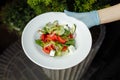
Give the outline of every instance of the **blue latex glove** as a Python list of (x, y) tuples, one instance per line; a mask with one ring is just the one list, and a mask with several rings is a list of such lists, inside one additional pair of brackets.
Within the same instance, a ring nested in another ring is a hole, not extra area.
[(99, 16), (97, 11), (84, 12), (82, 13), (72, 12), (65, 10), (64, 9), (64, 13), (68, 15), (69, 16), (73, 17), (84, 22), (88, 27), (89, 28), (93, 27), (93, 26), (101, 24), (100, 23), (100, 21)]

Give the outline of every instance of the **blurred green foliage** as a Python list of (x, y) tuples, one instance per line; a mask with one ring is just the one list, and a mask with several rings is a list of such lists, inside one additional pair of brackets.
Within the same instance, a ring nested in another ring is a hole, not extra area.
[(94, 10), (96, 10), (110, 6), (110, 1), (112, 0), (75, 0), (74, 7), (74, 11), (80, 12), (84, 12)]
[(26, 24), (34, 17), (42, 13), (47, 12), (54, 11), (59, 12), (63, 12), (64, 10), (65, 9), (73, 11), (80, 12), (95, 10), (110, 6), (109, 4), (111, 0), (15, 0), (11, 1), (11, 3), (7, 3), (2, 9), (0, 13), (0, 16), (2, 16), (2, 22), (8, 25), (9, 29), (12, 30), (14, 30), (12, 29), (19, 31), (17, 32), (22, 32)]
[(2, 8), (0, 16), (1, 14), (2, 18), (2, 22), (8, 25), (8, 28), (11, 30), (16, 30), (22, 32), (22, 31), (27, 23), (28, 23), (28, 21), (34, 17), (36, 15), (33, 9), (30, 7), (29, 6), (26, 2), (25, 0), (20, 0), (22, 1), (17, 0), (11, 3), (8, 3)]
[(63, 12), (65, 8), (66, 9), (67, 9), (67, 5), (66, 0), (27, 0), (27, 2), (31, 7), (32, 8), (33, 8), (36, 13), (37, 14), (41, 14), (41, 13), (53, 11), (58, 12)]

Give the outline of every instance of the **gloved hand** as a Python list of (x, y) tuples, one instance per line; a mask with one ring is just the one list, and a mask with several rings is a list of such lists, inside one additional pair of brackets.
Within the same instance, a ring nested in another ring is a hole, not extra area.
[(97, 11), (84, 12), (82, 13), (72, 12), (65, 10), (64, 9), (64, 13), (67, 14), (67, 15), (75, 18), (82, 21), (83, 22), (89, 27), (87, 28), (90, 28), (96, 25), (99, 25), (100, 23), (100, 21), (99, 16)]

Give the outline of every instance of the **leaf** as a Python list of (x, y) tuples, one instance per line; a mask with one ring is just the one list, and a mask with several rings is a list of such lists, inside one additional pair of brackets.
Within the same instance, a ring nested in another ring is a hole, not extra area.
[(73, 45), (74, 47), (75, 43), (75, 40), (73, 39), (71, 39), (69, 40), (64, 44), (68, 46)]
[(42, 40), (38, 39), (34, 41), (37, 43), (36, 44), (40, 45), (42, 48), (44, 45), (44, 44)]
[(72, 33), (70, 31), (65, 29), (65, 31), (63, 35), (61, 36), (65, 37), (63, 36), (68, 36)]

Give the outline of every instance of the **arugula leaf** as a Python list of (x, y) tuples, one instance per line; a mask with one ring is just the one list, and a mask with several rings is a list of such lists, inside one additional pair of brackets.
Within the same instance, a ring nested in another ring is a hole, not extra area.
[(73, 45), (74, 47), (75, 44), (75, 40), (73, 39), (71, 39), (64, 44), (68, 46)]
[(45, 27), (41, 30), (43, 34), (47, 34), (48, 32), (47, 28)]
[(70, 31), (65, 29), (65, 31), (63, 35), (60, 37), (67, 37), (72, 33)]
[(42, 40), (38, 39), (34, 41), (37, 43), (36, 44), (40, 45), (42, 48), (44, 45), (44, 44)]

